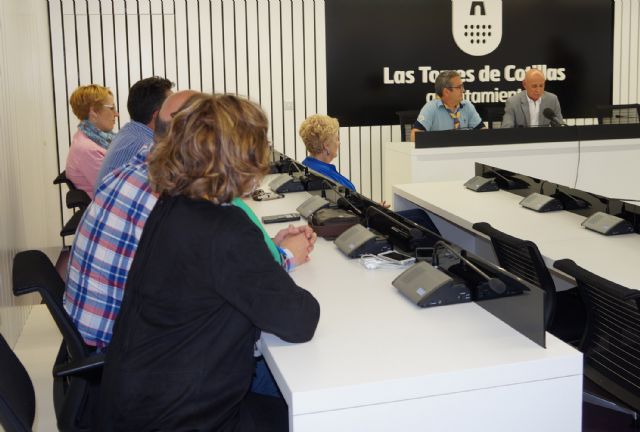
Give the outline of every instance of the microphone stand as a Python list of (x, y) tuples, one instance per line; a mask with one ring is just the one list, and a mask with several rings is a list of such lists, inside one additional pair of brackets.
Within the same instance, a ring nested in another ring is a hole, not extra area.
[(438, 241), (434, 246), (432, 262), (433, 267), (438, 267), (438, 249), (442, 248), (446, 249), (468, 266), (475, 272), (486, 280), (490, 289), (499, 295), (504, 294), (506, 290), (506, 286), (504, 282), (497, 278), (489, 276), (470, 261), (461, 253), (458, 252), (449, 245), (443, 241)]

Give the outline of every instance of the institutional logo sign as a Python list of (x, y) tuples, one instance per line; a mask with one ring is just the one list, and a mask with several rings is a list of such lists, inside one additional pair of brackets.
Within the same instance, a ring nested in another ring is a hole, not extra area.
[(484, 56), (494, 51), (500, 44), (502, 37), (502, 0), (452, 0), (452, 31), (455, 43), (464, 52), (470, 55), (477, 56)]

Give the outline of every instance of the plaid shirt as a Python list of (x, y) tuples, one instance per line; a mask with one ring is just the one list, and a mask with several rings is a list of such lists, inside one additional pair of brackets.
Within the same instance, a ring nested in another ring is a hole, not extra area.
[(75, 236), (70, 259), (67, 283), (63, 302), (65, 309), (75, 324), (84, 340), (88, 345), (100, 348), (107, 346), (111, 340), (114, 322), (120, 308), (127, 276), (145, 223), (157, 200), (152, 193), (148, 180), (146, 158), (149, 148), (145, 145), (129, 164), (106, 175), (96, 192), (94, 199), (85, 212)]

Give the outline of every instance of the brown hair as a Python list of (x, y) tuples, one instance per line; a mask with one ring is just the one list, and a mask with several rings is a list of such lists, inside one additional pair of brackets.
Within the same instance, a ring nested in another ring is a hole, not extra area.
[(114, 96), (108, 88), (94, 84), (91, 85), (81, 86), (74, 90), (70, 98), (70, 103), (73, 112), (79, 120), (85, 120), (88, 118), (91, 107), (96, 111), (98, 111), (104, 107), (100, 106), (104, 103), (108, 95)]
[(325, 115), (315, 114), (304, 120), (299, 129), (299, 133), (308, 151), (312, 155), (316, 155), (322, 152), (324, 143), (339, 132), (339, 124), (337, 119)]
[(268, 122), (265, 114), (259, 106), (245, 99), (232, 95), (213, 95), (199, 94), (191, 97), (174, 116), (167, 134), (154, 145), (149, 156), (149, 180), (155, 192), (172, 196), (183, 195), (196, 199), (201, 198), (208, 199), (216, 203), (226, 203), (237, 197), (249, 193), (260, 179), (267, 173), (269, 157), (268, 133)]

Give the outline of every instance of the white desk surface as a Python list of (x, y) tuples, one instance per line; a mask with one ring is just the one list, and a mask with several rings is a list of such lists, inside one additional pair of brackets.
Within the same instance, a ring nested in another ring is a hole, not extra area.
[[(290, 273), (296, 283), (312, 292), (321, 305), (321, 317), (315, 336), (309, 343), (289, 344), (272, 335), (264, 334), (262, 338), (262, 350), (289, 406), (292, 425), (297, 430), (322, 430), (335, 424), (321, 422), (326, 417), (313, 415), (333, 411), (332, 417), (340, 417), (338, 430), (389, 430), (394, 424), (379, 420), (363, 429), (349, 429), (349, 420), (344, 418), (349, 408), (362, 408), (369, 416), (372, 409), (379, 414), (392, 409), (395, 403), (428, 399), (433, 396), (457, 394), (463, 392), (537, 382), (564, 382), (563, 379), (576, 380), (556, 398), (553, 391), (545, 390), (545, 395), (568, 411), (580, 412), (581, 394), (582, 354), (552, 336), (547, 334), (547, 349), (543, 349), (496, 318), (474, 303), (422, 309), (402, 297), (390, 283), (401, 270), (366, 270), (355, 260), (349, 259), (339, 252), (332, 242), (318, 239), (311, 261)], [(258, 216), (290, 212), (310, 195), (306, 193), (287, 194), (285, 199), (263, 202), (247, 201)], [(426, 419), (423, 414), (414, 414), (426, 425), (451, 424), (464, 420), (449, 417), (442, 423)], [(511, 430), (511, 425), (501, 426), (500, 415), (495, 418), (482, 420), (500, 430)], [(287, 224), (265, 225), (272, 236)], [(387, 412), (388, 422), (399, 421)], [(573, 418), (571, 413), (568, 425), (573, 430)], [(535, 420), (531, 430), (542, 425)]]
[(572, 259), (579, 265), (592, 272), (629, 288), (640, 289), (640, 235), (634, 234), (607, 237), (582, 228), (580, 224), (586, 218), (569, 212), (538, 213), (524, 208), (518, 204), (522, 197), (505, 191), (478, 193), (466, 189), (461, 181), (422, 183), (393, 186), (394, 193), (436, 214), (469, 231), (473, 231), (471, 227), (475, 222), (487, 222), (497, 229), (511, 235), (536, 243), (550, 269), (556, 260), (567, 258)]

